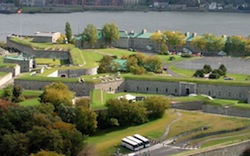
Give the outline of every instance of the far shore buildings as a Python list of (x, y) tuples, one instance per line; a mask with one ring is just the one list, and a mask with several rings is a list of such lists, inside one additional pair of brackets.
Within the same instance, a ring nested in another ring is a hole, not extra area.
[[(130, 31), (120, 30), (120, 39), (112, 43), (112, 46), (115, 47), (124, 49), (128, 49), (134, 51), (154, 52), (159, 52), (159, 45), (155, 42), (150, 39), (151, 35), (155, 32), (149, 32), (145, 29), (141, 30), (143, 31), (138, 32)], [(184, 46), (173, 49), (174, 48), (168, 45), (170, 51), (174, 52), (172, 51), (178, 52), (176, 51), (185, 52), (199, 53), (202, 52), (198, 49), (193, 47), (190, 43), (191, 42), (193, 38), (197, 36), (197, 33), (191, 33), (187, 32), (183, 35), (185, 35), (186, 44)], [(101, 30), (99, 28), (98, 33), (98, 41), (94, 48), (102, 48), (104, 47), (103, 43)], [(86, 43), (82, 45), (82, 36), (78, 36), (76, 39), (75, 45), (80, 48), (90, 48)], [(226, 41), (227, 37), (226, 35), (222, 35), (221, 37)], [(159, 30), (156, 32), (160, 32)]]

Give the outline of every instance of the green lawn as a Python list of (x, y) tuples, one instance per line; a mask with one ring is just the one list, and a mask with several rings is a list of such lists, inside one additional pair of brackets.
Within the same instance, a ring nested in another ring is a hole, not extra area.
[(75, 47), (73, 44), (62, 44), (46, 43), (38, 43), (32, 42), (32, 39), (30, 38), (23, 38), (15, 37), (11, 37), (10, 40), (17, 43), (24, 45), (29, 46), (35, 49), (46, 50), (55, 50), (64, 51), (68, 51)]
[(123, 57), (121, 56), (126, 56), (138, 53), (136, 52), (132, 52), (128, 50), (124, 49), (111, 48), (108, 48), (104, 49), (94, 49), (93, 51), (97, 53), (103, 54), (114, 55), (118, 57), (119, 58)]
[[(126, 128), (119, 129), (108, 132), (99, 133), (94, 136), (89, 137), (88, 142), (90, 144), (94, 144), (98, 153), (98, 155), (103, 156), (111, 155), (115, 150), (116, 146), (120, 148), (121, 139), (126, 136), (131, 135), (138, 133), (147, 137), (153, 139), (159, 138), (164, 132), (165, 126), (177, 117), (176, 113), (172, 110), (168, 110), (166, 114), (163, 118), (141, 125), (137, 126), (133, 126)], [(242, 118), (236, 118), (232, 117), (220, 116), (198, 112), (191, 112), (178, 110), (182, 115), (179, 120), (172, 125), (169, 132), (168, 138), (170, 138), (184, 132), (198, 128), (204, 126), (209, 126), (208, 130), (196, 132), (187, 137), (181, 138), (182, 139), (198, 135), (225, 130), (229, 130), (238, 128), (250, 125), (250, 119)], [(224, 135), (227, 136), (231, 136), (231, 132)]]
[(121, 139), (129, 135), (140, 134), (153, 139), (155, 135), (157, 137), (163, 133), (166, 125), (176, 118), (176, 114), (171, 110), (169, 110), (166, 115), (162, 118), (142, 125), (127, 127), (129, 128), (123, 128), (119, 130), (119, 129), (107, 132), (108, 131), (98, 133), (97, 135), (89, 137), (87, 141), (90, 144), (95, 145), (95, 147), (97, 151), (99, 156), (107, 156), (113, 154), (115, 151), (116, 147), (118, 147), (122, 149), (122, 153), (125, 149), (120, 147)]
[(172, 72), (173, 70), (173, 72), (178, 74), (184, 77), (188, 77), (188, 78), (192, 77), (195, 72), (195, 70), (191, 70), (183, 69), (177, 67), (173, 65), (172, 65), (169, 67)]
[(69, 61), (67, 60), (54, 59), (50, 58), (36, 58), (35, 60), (37, 65), (46, 65), (50, 66), (55, 65), (60, 65), (69, 64)]
[(39, 98), (31, 98), (33, 99), (28, 99), (19, 103), (19, 105), (24, 106), (36, 106), (40, 105)]

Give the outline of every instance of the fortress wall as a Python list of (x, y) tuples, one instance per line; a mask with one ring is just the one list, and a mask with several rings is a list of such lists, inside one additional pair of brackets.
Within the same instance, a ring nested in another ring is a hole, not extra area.
[(240, 156), (246, 149), (250, 147), (250, 141), (248, 141), (250, 140), (239, 143), (231, 145), (227, 145), (229, 146), (213, 149), (208, 149), (207, 151), (201, 152), (194, 154), (188, 154), (185, 156)]
[(95, 87), (95, 89), (102, 89), (103, 91), (110, 92), (124, 92), (125, 88), (125, 81), (123, 80), (116, 80), (114, 81), (104, 82), (100, 84), (96, 84)]
[(178, 95), (179, 91), (179, 82), (172, 82), (154, 81), (138, 80), (134, 80), (128, 79), (127, 81), (126, 79), (125, 91), (130, 92), (150, 93), (155, 94), (161, 94), (174, 95)]
[(234, 99), (247, 101), (248, 97), (248, 93), (250, 90), (250, 86), (240, 86), (230, 85), (230, 82), (229, 85), (220, 85), (202, 84), (197, 84), (197, 94), (205, 94), (214, 97), (219, 98)]
[(11, 72), (13, 76), (13, 77), (19, 75), (21, 70), (21, 67), (17, 64), (16, 66), (12, 68), (13, 67), (9, 68), (0, 68), (0, 71), (3, 72)]
[(192, 110), (201, 110), (204, 103), (203, 101), (197, 101), (195, 102), (185, 102), (171, 103), (171, 108), (176, 109)]
[[(76, 92), (76, 96), (89, 96), (91, 91), (95, 88), (94, 84), (88, 83), (80, 83), (74, 82), (70, 83), (68, 82), (64, 82), (64, 84), (68, 86), (71, 91)], [(14, 85), (18, 85), (22, 87), (23, 89), (32, 90), (43, 90), (45, 86), (53, 82), (45, 81), (37, 81), (25, 80), (15, 79), (14, 84)]]
[(61, 77), (63, 75), (67, 77), (78, 77), (84, 75), (96, 75), (97, 73), (97, 68), (99, 67), (95, 67), (93, 68), (81, 68), (77, 69), (63, 70), (58, 70), (58, 77)]
[(223, 115), (234, 116), (243, 117), (250, 118), (250, 110), (246, 109), (235, 108), (231, 107), (211, 105), (206, 105), (206, 104), (202, 106), (202, 111), (207, 113), (218, 114)]
[(12, 42), (9, 38), (8, 36), (7, 39), (7, 47), (16, 49), (22, 52), (29, 54), (30, 56), (34, 56), (40, 58), (48, 58), (65, 59), (69, 59), (69, 52), (67, 51), (61, 51), (45, 50), (47, 51), (43, 50), (35, 50), (28, 46), (22, 45), (16, 44), (18, 43)]
[(12, 73), (9, 73), (5, 75), (6, 76), (0, 77), (0, 86), (4, 85), (6, 83), (12, 79)]

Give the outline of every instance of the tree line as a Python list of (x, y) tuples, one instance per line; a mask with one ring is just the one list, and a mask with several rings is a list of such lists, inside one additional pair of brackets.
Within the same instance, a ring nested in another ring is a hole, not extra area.
[[(232, 56), (249, 56), (250, 54), (250, 39), (249, 37), (237, 36), (231, 36), (226, 38), (226, 39), (220, 36), (216, 36), (212, 34), (204, 34), (200, 36), (193, 36), (189, 46), (195, 51), (207, 52), (211, 53), (223, 51)], [(176, 52), (176, 49), (182, 47), (187, 44), (186, 37), (183, 33), (179, 32), (170, 31), (158, 32), (160, 31), (153, 33), (150, 39), (156, 43), (157, 45), (157, 51), (164, 54), (164, 53), (168, 51), (168, 49), (175, 50)]]

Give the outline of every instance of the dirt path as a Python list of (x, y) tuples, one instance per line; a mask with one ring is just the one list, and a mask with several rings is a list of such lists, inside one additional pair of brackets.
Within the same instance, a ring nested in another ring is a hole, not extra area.
[(168, 136), (169, 130), (172, 125), (173, 124), (179, 120), (181, 118), (182, 114), (180, 112), (176, 112), (178, 116), (177, 117), (176, 119), (172, 121), (167, 125), (165, 129), (165, 133), (156, 141), (161, 142), (162, 142), (166, 140), (167, 136)]

